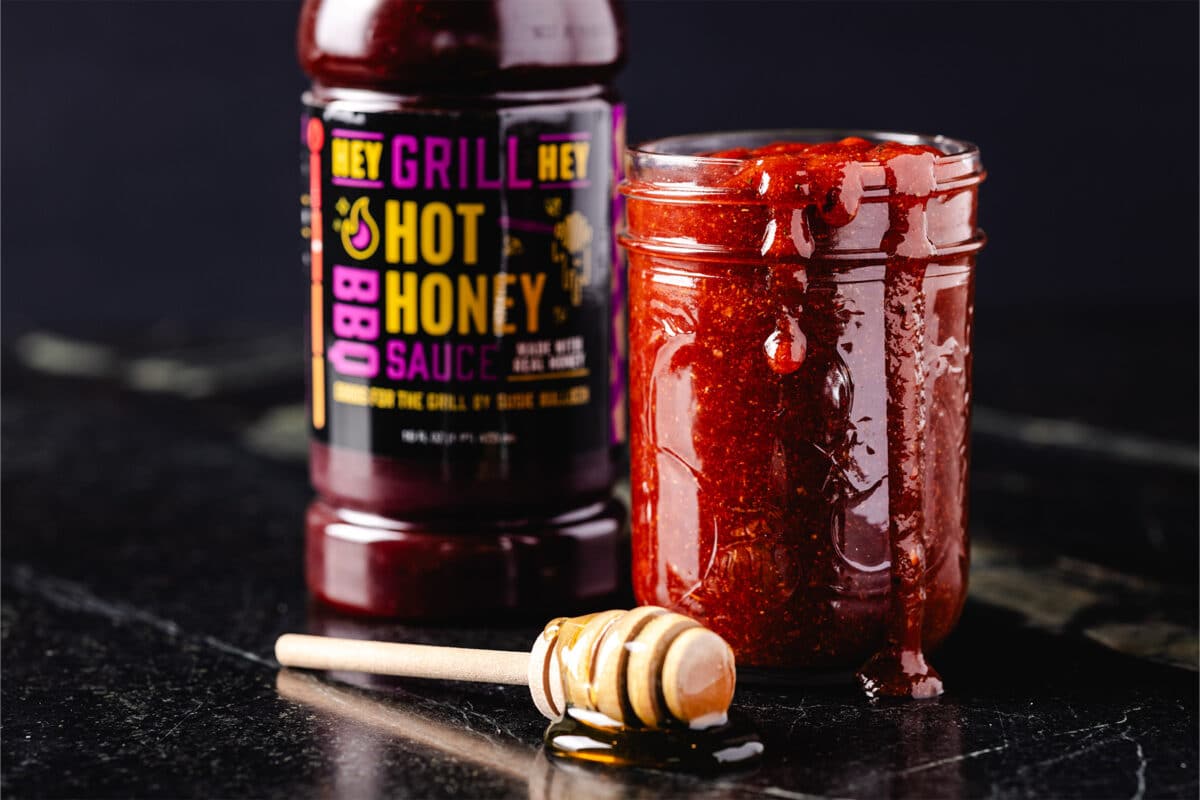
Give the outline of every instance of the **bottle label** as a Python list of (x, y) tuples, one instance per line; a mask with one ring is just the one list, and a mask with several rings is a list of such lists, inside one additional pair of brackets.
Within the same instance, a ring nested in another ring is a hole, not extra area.
[(365, 111), (340, 103), (307, 106), (302, 126), (304, 268), (310, 284), (310, 423), (313, 437), (330, 445), (402, 459), (472, 458), (499, 448), (503, 456), (558, 457), (604, 448), (624, 438), (624, 361), (621, 284), (613, 222), (621, 207), (615, 186), (623, 143), (621, 107), (599, 100), (471, 112)]

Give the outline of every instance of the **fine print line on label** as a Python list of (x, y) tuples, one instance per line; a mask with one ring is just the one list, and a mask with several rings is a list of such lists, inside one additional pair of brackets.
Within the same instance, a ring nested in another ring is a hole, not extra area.
[(576, 378), (589, 376), (590, 372), (589, 368), (582, 368), (578, 369), (568, 370), (554, 372), (510, 375), (505, 379), (509, 382), (519, 382), (539, 380), (550, 380)]

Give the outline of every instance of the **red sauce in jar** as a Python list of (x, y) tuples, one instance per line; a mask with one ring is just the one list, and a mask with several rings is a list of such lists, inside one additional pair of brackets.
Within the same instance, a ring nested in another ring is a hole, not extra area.
[(639, 602), (664, 605), (697, 618), (731, 642), (742, 665), (833, 670), (858, 667), (859, 684), (872, 696), (930, 697), (942, 693), (942, 681), (923, 655), (952, 629), (964, 603), (967, 577), (966, 476), (974, 254), (983, 242), (975, 223), (977, 186), (983, 176), (976, 150), (950, 141), (945, 152), (929, 142), (870, 141), (855, 137), (829, 142), (785, 142), (717, 150), (681, 138), (633, 155), (627, 194), (631, 335), (631, 417), (634, 585)]

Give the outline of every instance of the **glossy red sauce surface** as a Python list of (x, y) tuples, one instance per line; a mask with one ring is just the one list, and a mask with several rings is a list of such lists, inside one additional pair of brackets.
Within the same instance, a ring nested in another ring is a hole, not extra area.
[(942, 693), (941, 677), (924, 661), (924, 649), (938, 644), (955, 624), (965, 598), (967, 573), (966, 476), (975, 221), (975, 183), (939, 182), (935, 162), (943, 155), (931, 147), (849, 140), (817, 144), (784, 143), (710, 154), (739, 164), (699, 162), (690, 183), (672, 185), (633, 174), (627, 186), (630, 266), (632, 467), (634, 589), (640, 602), (664, 605), (695, 617), (728, 639), (742, 665), (859, 670), (859, 682), (870, 695), (926, 697)]

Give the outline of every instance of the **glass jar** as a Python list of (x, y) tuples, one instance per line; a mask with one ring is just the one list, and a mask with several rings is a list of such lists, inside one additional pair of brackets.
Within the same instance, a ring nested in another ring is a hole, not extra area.
[(318, 494), (307, 514), (307, 583), (313, 595), (342, 609), (387, 616), (440, 617), (566, 604), (615, 590), (625, 512), (610, 495), (625, 436), (623, 282), (611, 225), (620, 205), (615, 189), (623, 146), (624, 112), (611, 84), (624, 60), (623, 18), (615, 0), (448, 3), (389, 0), (361, 3), (307, 0), (301, 10), (298, 43), (301, 64), (312, 79), (302, 127), (304, 258), (310, 297), (308, 334), (311, 481)]
[[(622, 241), (629, 255), (633, 582), (638, 602), (661, 605), (696, 618), (728, 640), (742, 665), (828, 671), (850, 670), (876, 655), (877, 667), (859, 674), (869, 693), (925, 695), (940, 693), (940, 680), (923, 662), (922, 647), (934, 647), (952, 630), (965, 600), (968, 567), (967, 472), (974, 264), (984, 236), (976, 227), (977, 192), (983, 173), (977, 149), (966, 142), (902, 134), (793, 129), (661, 139), (628, 151), (627, 229)], [(850, 136), (853, 146), (792, 144), (760, 150), (769, 143), (827, 142)]]

